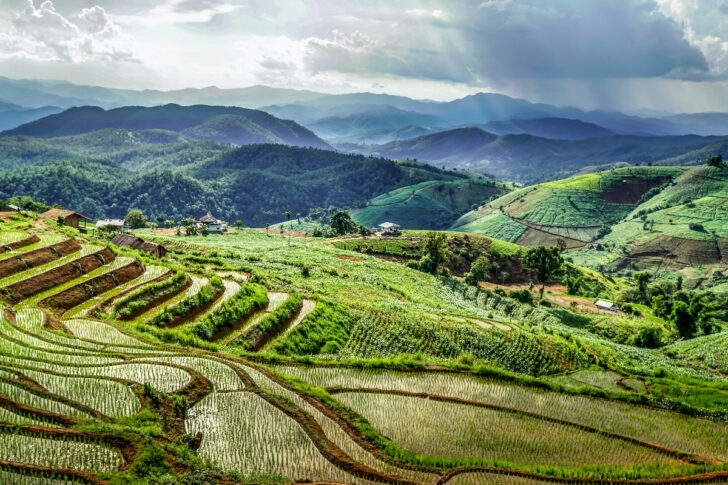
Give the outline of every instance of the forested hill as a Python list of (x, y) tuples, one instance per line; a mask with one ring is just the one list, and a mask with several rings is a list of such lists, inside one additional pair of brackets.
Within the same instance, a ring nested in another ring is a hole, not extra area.
[(218, 217), (231, 221), (242, 219), (246, 225), (261, 226), (279, 221), (286, 211), (305, 215), (313, 208), (334, 206), (345, 208), (361, 206), (368, 200), (384, 192), (429, 180), (457, 180), (466, 176), (415, 163), (402, 163), (380, 158), (341, 154), (333, 151), (270, 144), (244, 146), (223, 153), (206, 161), (190, 165), (177, 170), (155, 170), (142, 173), (128, 171), (118, 164), (110, 161), (94, 161), (76, 157), (0, 172), (0, 199), (23, 195), (50, 204), (58, 204), (78, 211), (90, 217), (123, 217), (129, 208), (139, 208), (151, 217), (161, 216), (178, 220), (184, 217), (198, 217), (210, 210)]
[(329, 145), (309, 130), (292, 121), (280, 119), (262, 111), (233, 107), (199, 105), (193, 106), (183, 106), (172, 104), (148, 108), (135, 106), (106, 110), (98, 107), (88, 106), (73, 108), (20, 126), (14, 129), (1, 132), (0, 136), (25, 135), (41, 138), (68, 136), (92, 132), (106, 128), (137, 130), (162, 129), (177, 132), (189, 140), (211, 140), (238, 145), (257, 143), (272, 143), (330, 149)]

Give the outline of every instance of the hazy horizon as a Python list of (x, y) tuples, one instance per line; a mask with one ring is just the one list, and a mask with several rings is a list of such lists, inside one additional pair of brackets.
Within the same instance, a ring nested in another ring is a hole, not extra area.
[(650, 109), (677, 112), (728, 111), (728, 3), (721, 0), (631, 0), (613, 3), (596, 0), (497, 0), (477, 1), (409, 0), (392, 5), (387, 2), (277, 0), (270, 2), (231, 0), (164, 0), (153, 2), (137, 0), (7, 0), (0, 9), (0, 75), (16, 78), (59, 80), (111, 88), (171, 90), (215, 86), (225, 89), (257, 85), (331, 93), (368, 92), (402, 95), (417, 99), (450, 100), (478, 92), (493, 92), (553, 105), (622, 110)]

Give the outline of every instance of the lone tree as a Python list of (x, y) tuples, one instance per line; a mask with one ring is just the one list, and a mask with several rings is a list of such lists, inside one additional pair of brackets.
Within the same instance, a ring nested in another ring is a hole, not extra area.
[(685, 338), (690, 338), (695, 334), (697, 327), (695, 319), (693, 314), (691, 314), (688, 304), (682, 301), (674, 302), (670, 316), (670, 321), (674, 324), (680, 335)]
[(142, 211), (137, 209), (131, 209), (128, 213), (125, 218), (125, 223), (129, 228), (134, 229), (142, 228), (147, 227), (147, 219), (144, 215)]
[(448, 237), (445, 233), (431, 231), (425, 236), (424, 243), (423, 256), (419, 263), (420, 270), (434, 274), (438, 274), (442, 265), (449, 259), (451, 253), (449, 247), (449, 242)]
[(341, 235), (357, 232), (359, 226), (352, 220), (350, 215), (345, 211), (339, 211), (330, 217), (330, 225), (333, 230), (336, 234)]
[[(285, 214), (285, 216), (287, 220), (289, 223), (289, 231), (291, 231), (292, 231), (292, 226), (290, 223), (290, 222), (292, 215), (291, 211), (286, 211)], [(290, 245), (291, 240), (291, 236), (290, 232), (289, 233), (288, 244)]]
[(549, 279), (558, 274), (563, 263), (563, 259), (560, 255), (560, 250), (558, 246), (547, 248), (543, 246), (539, 246), (535, 248), (529, 249), (523, 259), (523, 264), (536, 270), (536, 282), (541, 284), (540, 293), (540, 299), (542, 299), (546, 283)]
[(471, 266), (470, 271), (464, 275), (465, 282), (476, 287), (479, 281), (486, 281), (493, 266), (493, 265), (487, 255), (481, 254)]
[(239, 220), (236, 220), (234, 224), (237, 228), (241, 228), (243, 224), (242, 220), (238, 219)]

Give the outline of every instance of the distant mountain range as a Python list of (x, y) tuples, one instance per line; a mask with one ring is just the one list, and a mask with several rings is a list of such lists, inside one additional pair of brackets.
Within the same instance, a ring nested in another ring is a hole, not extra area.
[(0, 100), (0, 131), (17, 127), (22, 124), (30, 122), (44, 117), (53, 114), (63, 111), (62, 109), (54, 106), (46, 106), (38, 108), (29, 108), (6, 102)]
[(466, 127), (425, 135), (411, 139), (396, 141), (373, 147), (349, 147), (349, 151), (389, 158), (418, 160), (447, 168), (459, 168), (492, 175), (499, 179), (529, 183), (552, 180), (582, 172), (624, 164), (677, 163), (685, 165), (699, 162), (705, 158), (706, 153), (720, 153), (720, 148), (728, 144), (728, 137), (705, 137), (694, 135), (653, 137), (616, 135), (576, 140), (558, 140), (525, 135), (498, 135), (487, 132), (477, 127)]
[(178, 133), (188, 140), (209, 140), (237, 145), (272, 143), (328, 149), (332, 148), (309, 130), (292, 121), (282, 120), (262, 111), (242, 108), (198, 105), (194, 106), (182, 106), (171, 104), (152, 108), (140, 107), (128, 107), (105, 110), (101, 108), (88, 106), (69, 109), (0, 133), (0, 137), (22, 135), (44, 138), (72, 136), (109, 128), (135, 130), (166, 130)]

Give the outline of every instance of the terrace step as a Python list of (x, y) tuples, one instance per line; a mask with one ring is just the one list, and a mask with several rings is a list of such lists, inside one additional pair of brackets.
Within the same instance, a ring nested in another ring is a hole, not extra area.
[(40, 301), (39, 306), (47, 307), (56, 313), (61, 313), (84, 303), (90, 298), (96, 295), (102, 294), (139, 277), (144, 273), (145, 269), (143, 264), (139, 260), (134, 260), (130, 263), (84, 281)]
[(0, 260), (0, 279), (8, 277), (34, 267), (49, 263), (62, 257), (72, 254), (81, 250), (81, 246), (73, 239), (68, 239), (58, 243), (18, 254), (12, 257)]
[(13, 251), (26, 246), (39, 242), (40, 238), (35, 234), (33, 233), (28, 236), (22, 239), (10, 242), (0, 245), (0, 254), (6, 252)]
[(97, 269), (115, 259), (115, 255), (109, 248), (106, 247), (94, 253), (79, 258), (67, 263), (51, 269), (42, 273), (14, 283), (5, 288), (9, 297), (16, 302), (20, 301), (74, 279), (93, 270)]

